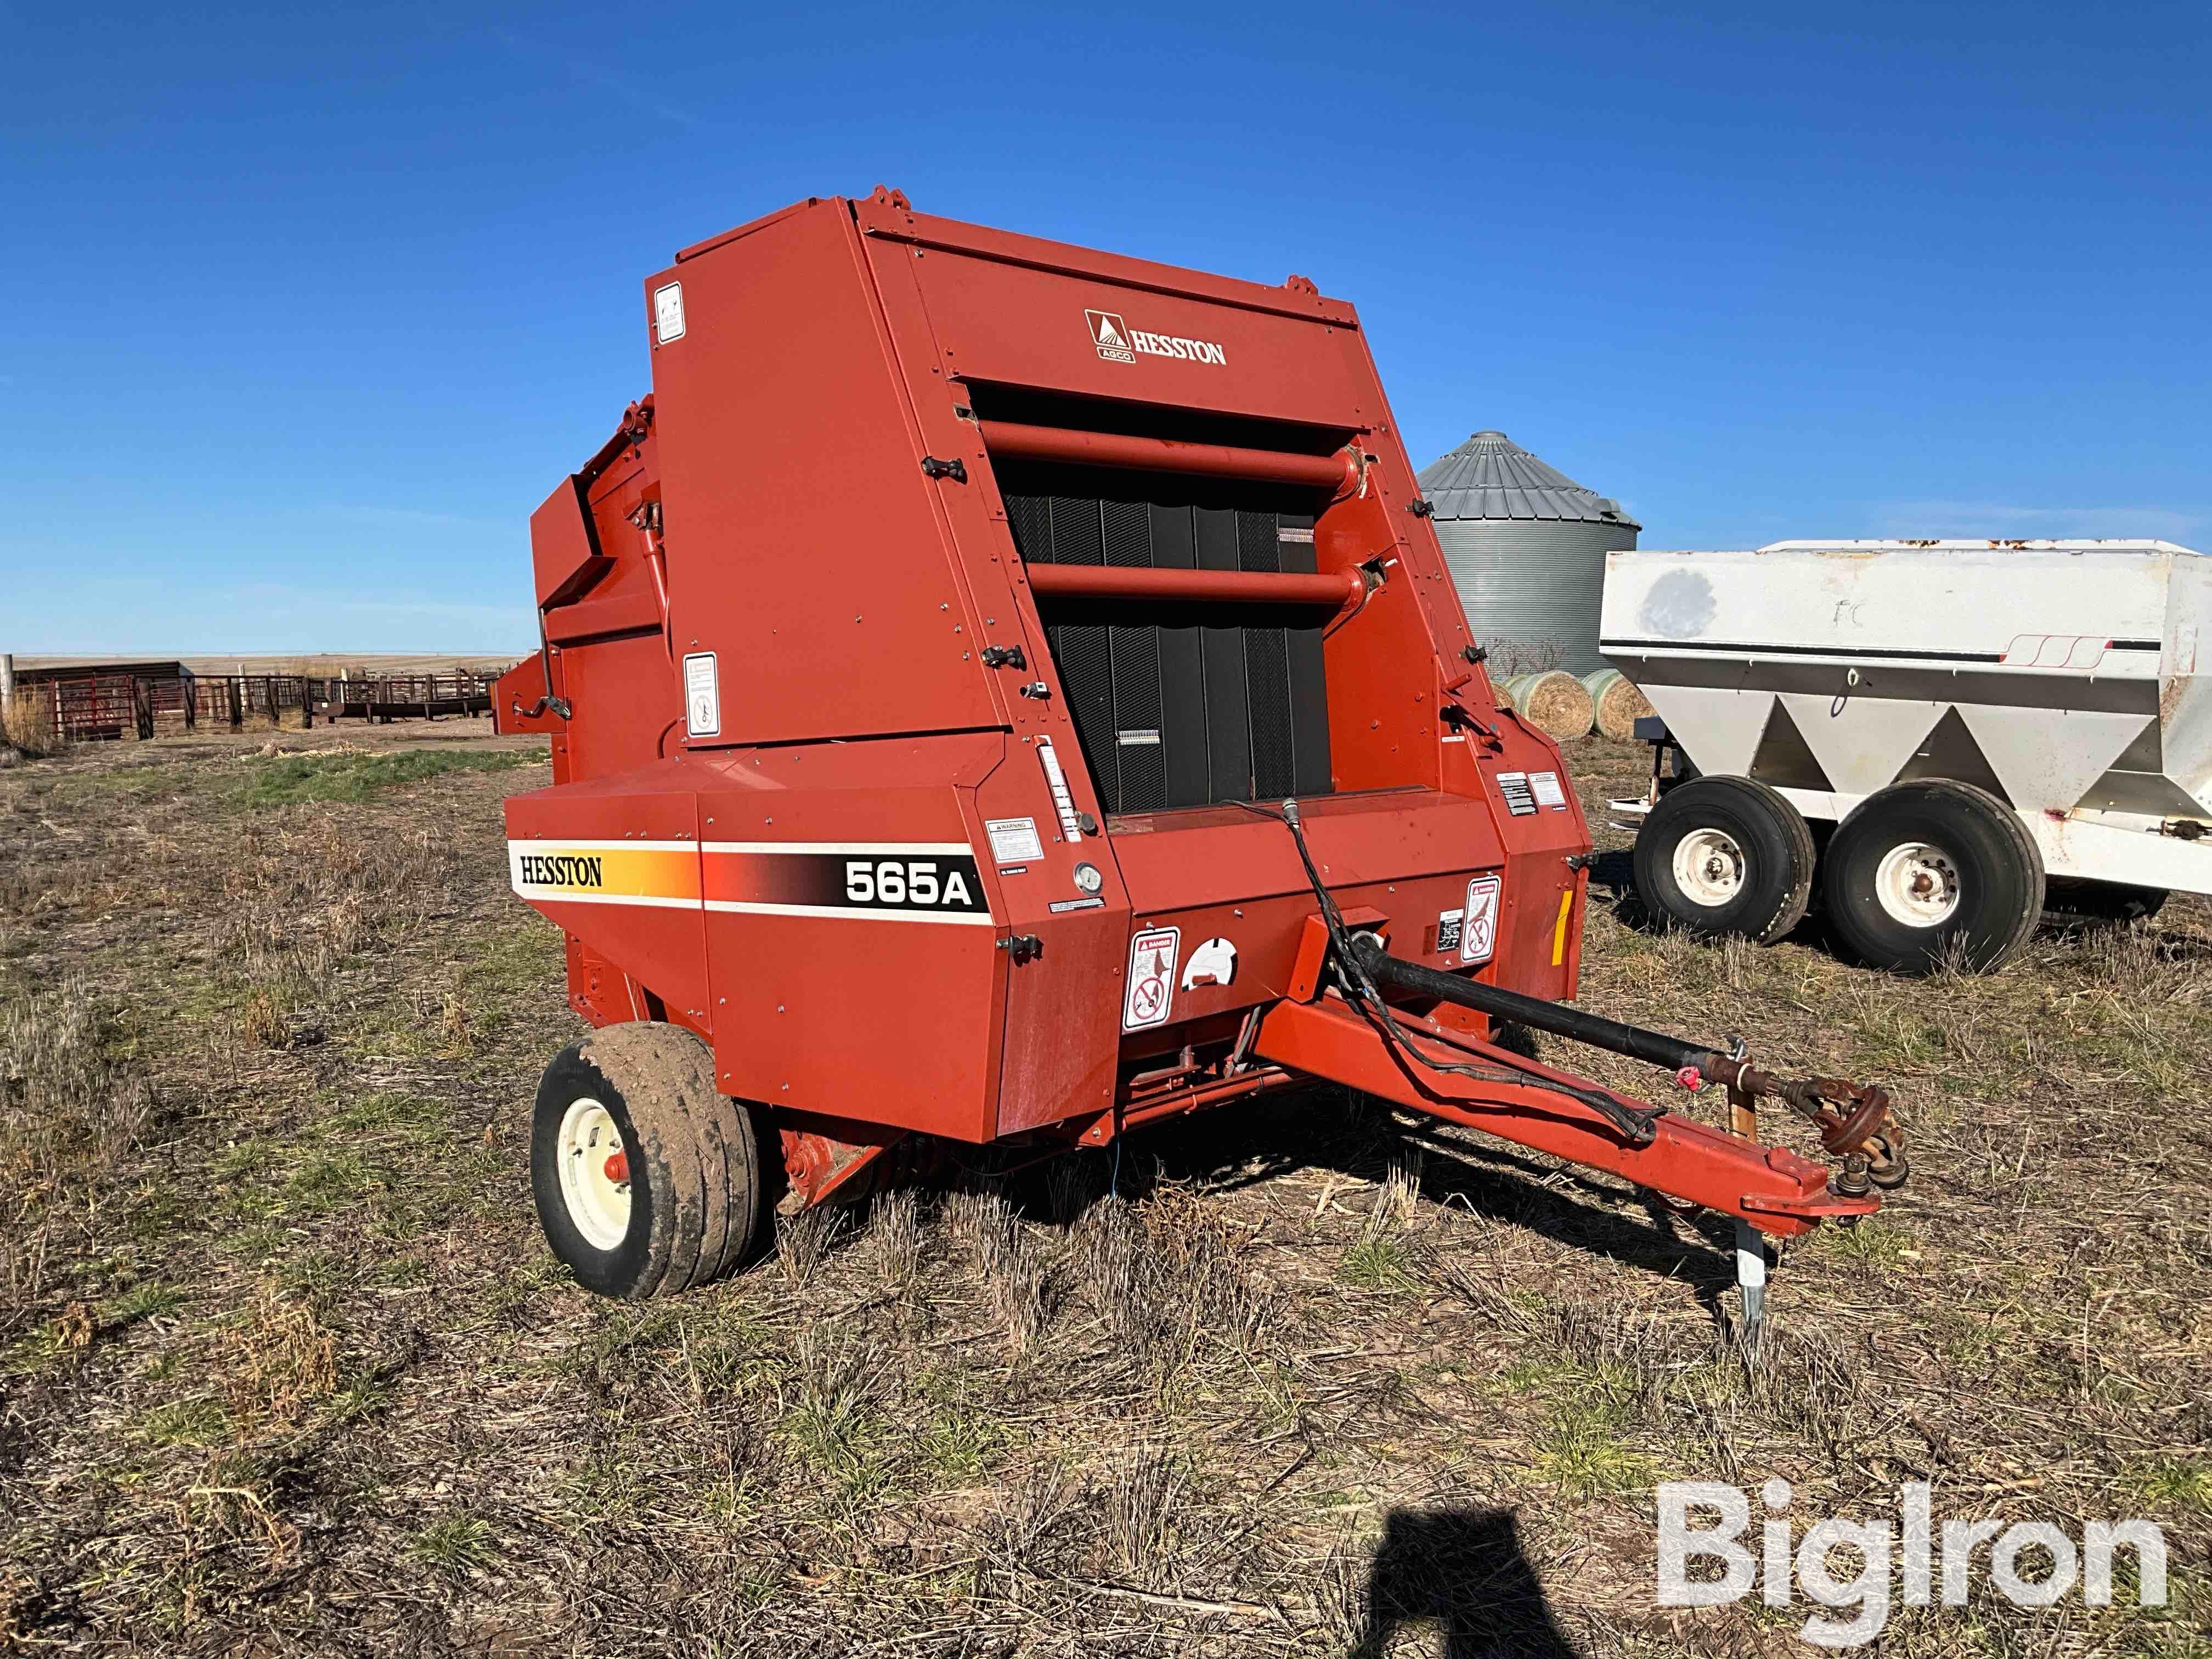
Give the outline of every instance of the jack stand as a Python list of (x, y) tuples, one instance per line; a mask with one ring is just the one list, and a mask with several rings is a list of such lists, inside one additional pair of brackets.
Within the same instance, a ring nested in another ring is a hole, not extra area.
[(1750, 1364), (1757, 1365), (1764, 1334), (1767, 1267), (1765, 1241), (1758, 1230), (1748, 1222), (1739, 1218), (1735, 1223), (1737, 1278), (1741, 1295), (1741, 1344)]

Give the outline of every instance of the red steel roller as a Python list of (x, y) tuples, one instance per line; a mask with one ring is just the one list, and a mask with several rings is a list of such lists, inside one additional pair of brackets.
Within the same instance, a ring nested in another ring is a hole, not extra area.
[(1343, 453), (1318, 456), (1263, 449), (986, 420), (979, 423), (985, 446), (994, 459), (1021, 459), (1265, 482), (1340, 492), (1357, 489), (1360, 479), (1357, 456)]

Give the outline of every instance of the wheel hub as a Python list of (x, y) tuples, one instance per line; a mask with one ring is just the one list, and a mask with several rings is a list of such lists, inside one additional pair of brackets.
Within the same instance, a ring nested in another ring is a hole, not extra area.
[(561, 1190), (567, 1212), (580, 1233), (596, 1249), (607, 1251), (619, 1246), (629, 1228), (632, 1199), (626, 1152), (615, 1119), (599, 1101), (586, 1097), (573, 1103), (564, 1115), (557, 1140)]
[(1959, 873), (1948, 853), (1934, 844), (1916, 841), (1895, 846), (1884, 855), (1875, 872), (1875, 895), (1884, 912), (1895, 921), (1914, 927), (1934, 927), (1948, 921), (1957, 912), (1962, 891)]
[(1747, 863), (1741, 846), (1723, 830), (1708, 827), (1691, 830), (1676, 844), (1671, 862), (1678, 890), (1692, 902), (1706, 908), (1717, 908), (1732, 902), (1743, 889)]

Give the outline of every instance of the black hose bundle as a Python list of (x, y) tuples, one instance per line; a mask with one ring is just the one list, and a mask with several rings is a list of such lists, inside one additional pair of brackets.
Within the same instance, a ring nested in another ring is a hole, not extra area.
[(1332, 955), (1348, 999), (1375, 1027), (1401, 1066), (1538, 1089), (1571, 1098), (1598, 1113), (1633, 1146), (1648, 1145), (1656, 1137), (1651, 1124), (1660, 1112), (1632, 1109), (1602, 1091), (1569, 1085), (1531, 1067), (1438, 1060), (1419, 1051), (1396, 1018), (1376, 982), (1370, 963), (1377, 957), (1402, 967), (1370, 936), (1353, 938), (1321, 877), (1305, 842), (1296, 799), (1285, 799), (1279, 812), (1251, 803), (1239, 803), (1255, 814), (1283, 823), (1291, 834), (1331, 942)]

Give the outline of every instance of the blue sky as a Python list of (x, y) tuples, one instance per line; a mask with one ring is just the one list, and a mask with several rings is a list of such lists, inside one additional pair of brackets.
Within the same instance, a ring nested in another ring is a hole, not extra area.
[(0, 534), (0, 647), (23, 651), (491, 651), (531, 643), (526, 515), (649, 383), (639, 284), (678, 246), (803, 196), (902, 187), (922, 210), (1266, 281), (1297, 270), (1358, 306), (1417, 465), (1491, 425), (1635, 511), (1649, 545), (1746, 545), (1793, 534), (2160, 534), (2212, 550), (2211, 7), (2193, 4), (1213, 8), (778, 7), (33, 9), (1, 1), (0, 437), (14, 489)]

